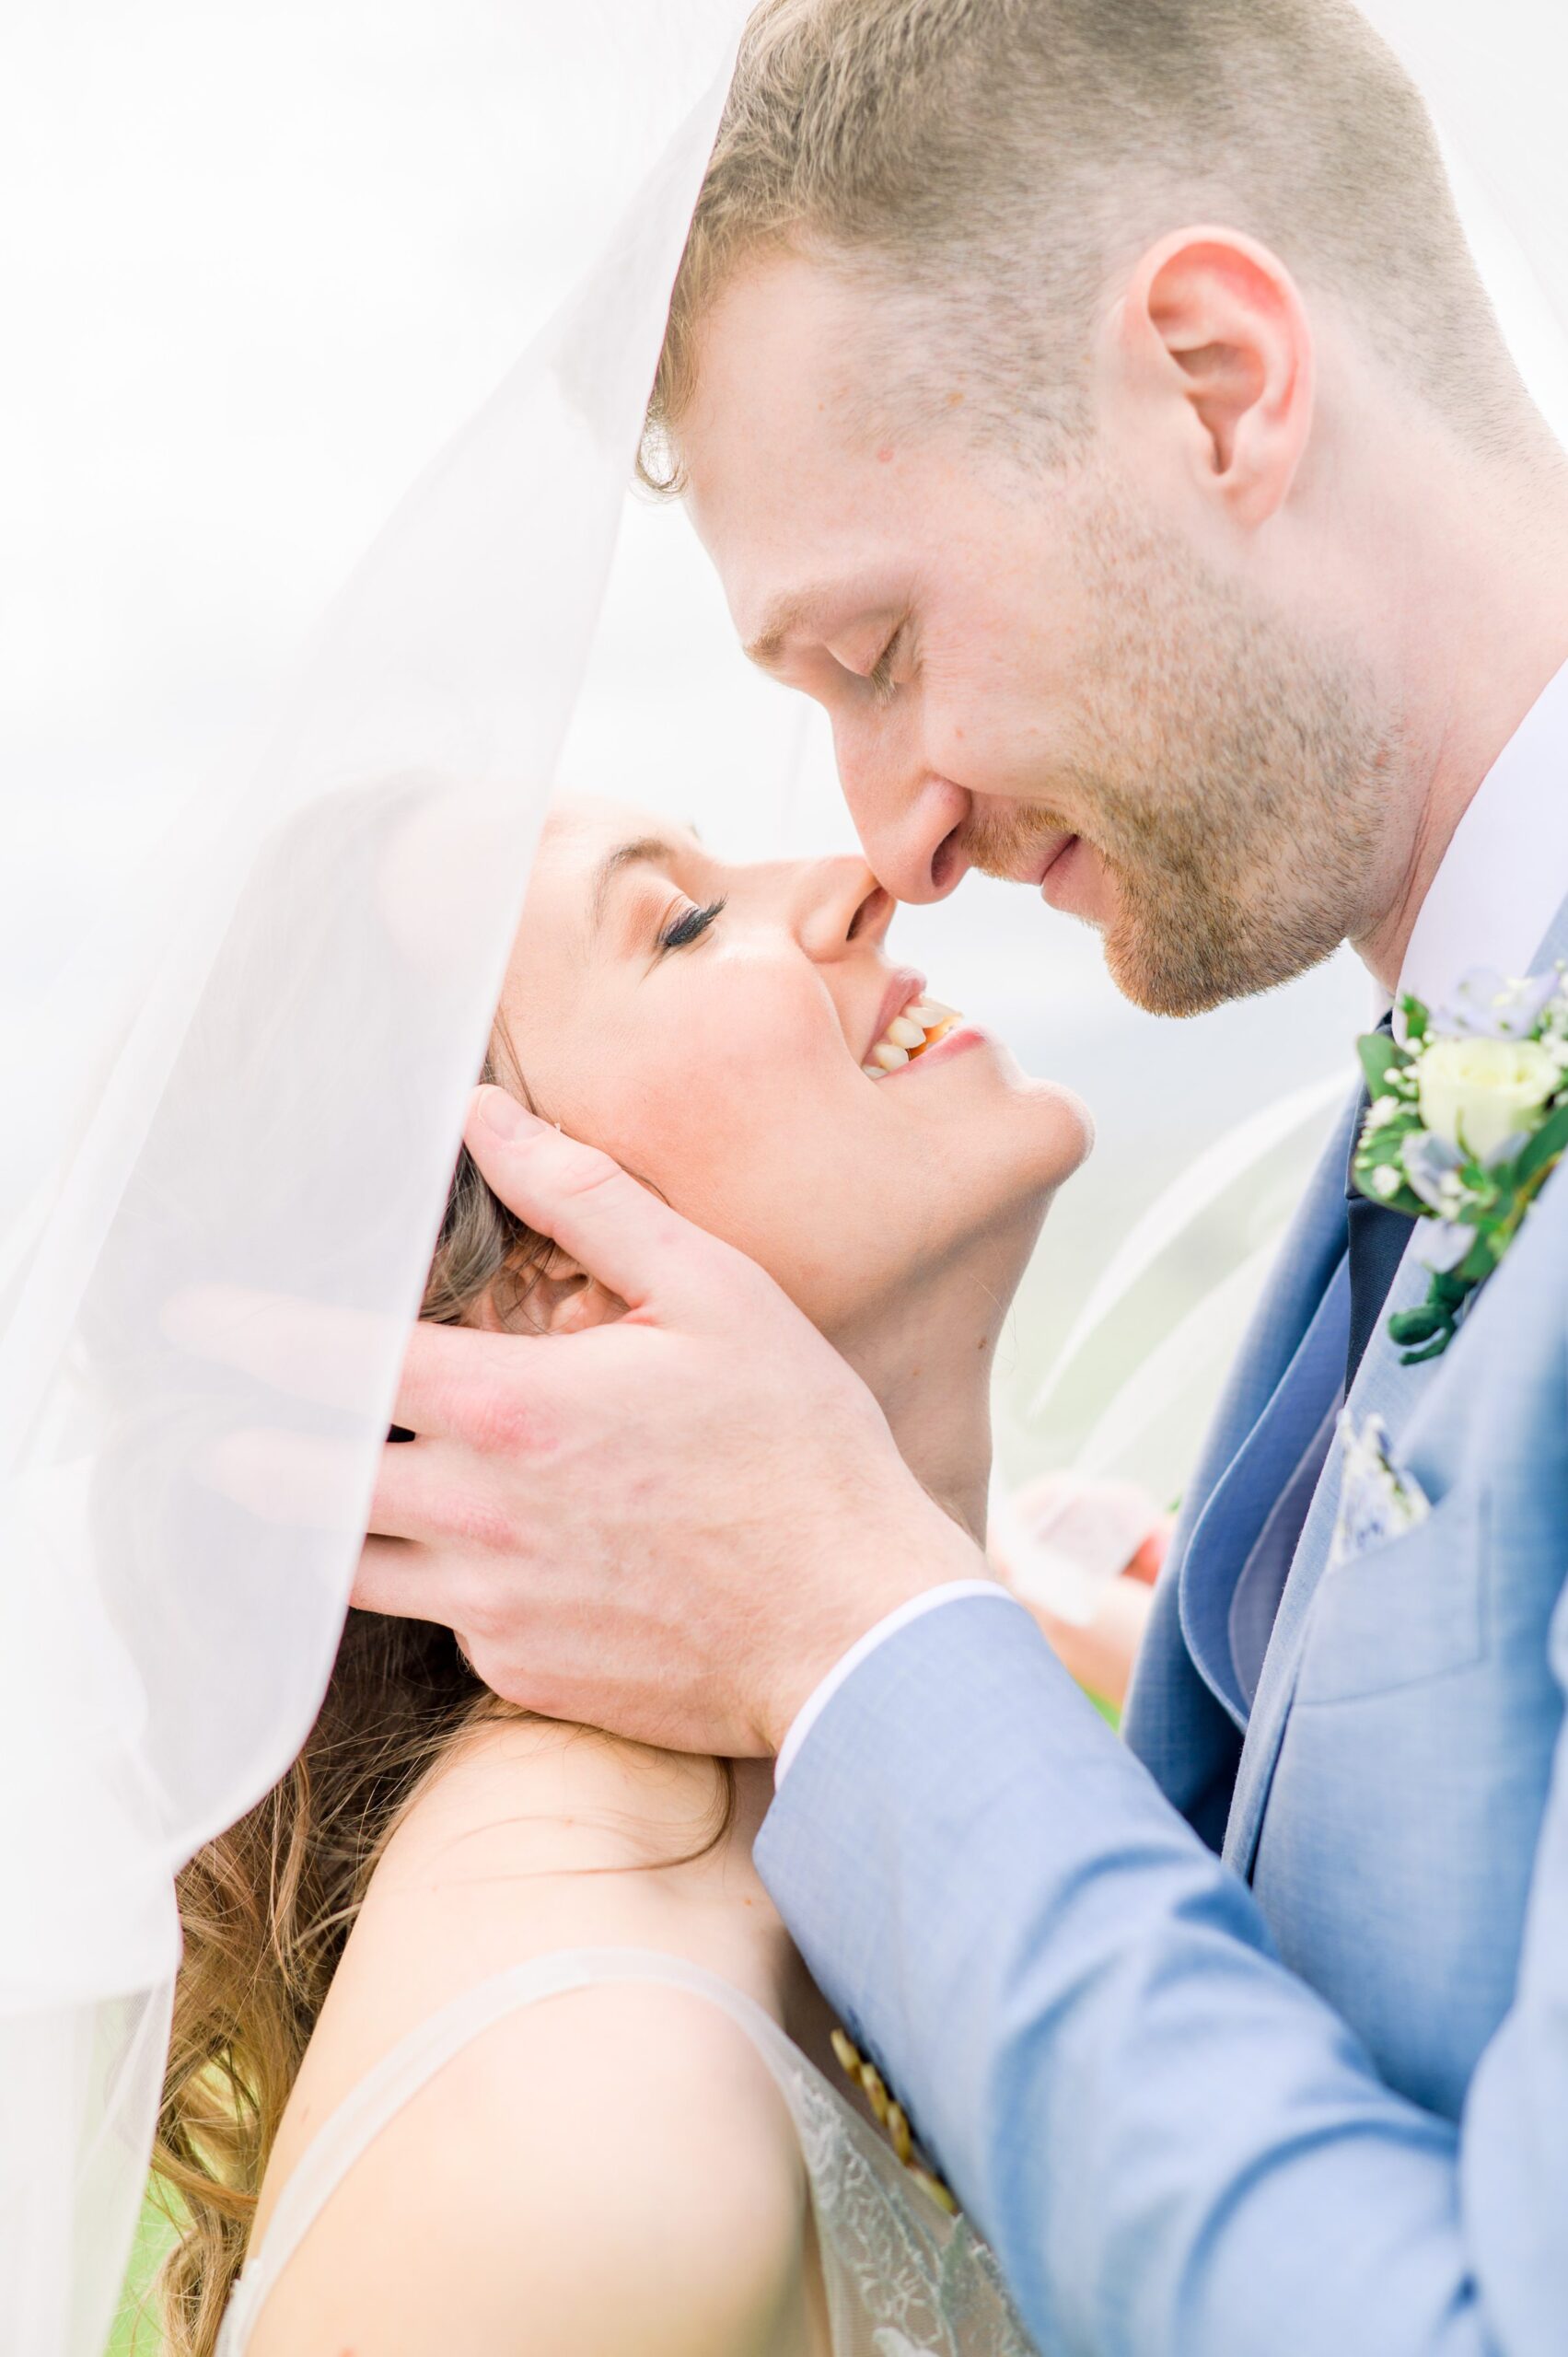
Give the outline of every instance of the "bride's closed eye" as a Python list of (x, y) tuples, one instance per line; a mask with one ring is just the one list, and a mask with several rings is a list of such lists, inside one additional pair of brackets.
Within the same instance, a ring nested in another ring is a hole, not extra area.
[(678, 914), (665, 923), (658, 935), (658, 948), (661, 953), (688, 946), (701, 937), (722, 912), (726, 904), (726, 900), (722, 898), (703, 908), (686, 902)]

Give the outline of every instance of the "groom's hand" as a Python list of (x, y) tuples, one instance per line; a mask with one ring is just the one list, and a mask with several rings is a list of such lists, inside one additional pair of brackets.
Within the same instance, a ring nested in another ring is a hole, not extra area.
[(466, 1141), (488, 1184), (529, 1225), (552, 1237), (629, 1306), (618, 1322), (548, 1340), (424, 1325), (410, 1344), (396, 1415), (416, 1439), (387, 1446), (354, 1600), (370, 1608), (453, 1626), (481, 1677), (505, 1698), (544, 1713), (675, 1747), (732, 1756), (772, 1752), (817, 1682), (855, 1640), (898, 1603), (951, 1579), (984, 1574), (983, 1558), (913, 1480), (865, 1386), (755, 1263), (685, 1222), (601, 1155), (534, 1119), (496, 1088), (477, 1095)]

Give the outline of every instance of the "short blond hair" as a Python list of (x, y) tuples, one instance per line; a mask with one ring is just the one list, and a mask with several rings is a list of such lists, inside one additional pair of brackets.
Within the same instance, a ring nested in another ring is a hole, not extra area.
[(918, 324), (927, 377), (956, 366), (967, 389), (967, 413), (1039, 454), (1083, 434), (1087, 424), (1089, 334), (1109, 281), (1160, 235), (1203, 216), (1253, 235), (1276, 252), (1307, 288), (1332, 296), (1414, 391), (1475, 444), (1516, 444), (1529, 409), (1458, 221), (1432, 123), (1413, 84), (1349, 0), (765, 0), (751, 17), (679, 273), (648, 416), (640, 470), (658, 488), (680, 487), (678, 428), (693, 395), (701, 323), (741, 265), (774, 252), (821, 261), (876, 296), (877, 332)]

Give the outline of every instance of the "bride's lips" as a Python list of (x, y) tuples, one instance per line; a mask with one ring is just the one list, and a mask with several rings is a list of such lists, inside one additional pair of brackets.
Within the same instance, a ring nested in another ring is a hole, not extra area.
[(987, 1035), (978, 1026), (960, 1022), (936, 1039), (904, 1068), (886, 1076), (894, 1080), (900, 1079), (905, 1072), (913, 1073), (984, 1043)]
[(890, 1023), (910, 1005), (923, 999), (927, 988), (925, 977), (913, 969), (899, 969), (890, 978), (877, 1017), (875, 1026), (857, 1060), (864, 1065), (878, 1041), (882, 1039)]

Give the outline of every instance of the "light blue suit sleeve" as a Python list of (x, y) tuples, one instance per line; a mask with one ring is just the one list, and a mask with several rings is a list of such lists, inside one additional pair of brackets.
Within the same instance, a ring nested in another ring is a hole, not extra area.
[[(967, 2209), (993, 2244), (1030, 2331), (1046, 2357), (1560, 2357), (1568, 2347), (1568, 1801), (1561, 1772), (1541, 1848), (1519, 1999), (1482, 2060), (1459, 2128), (1391, 2092), (1343, 2021), (1278, 1960), (1252, 1893), (1197, 1837), (1074, 1687), (1020, 1607), (1000, 1596), (953, 1602), (879, 1646), (827, 1704), (776, 1799), (757, 1847), (761, 1872), (820, 1984), (901, 2096)], [(1558, 1616), (1557, 1675), (1568, 1634)]]

